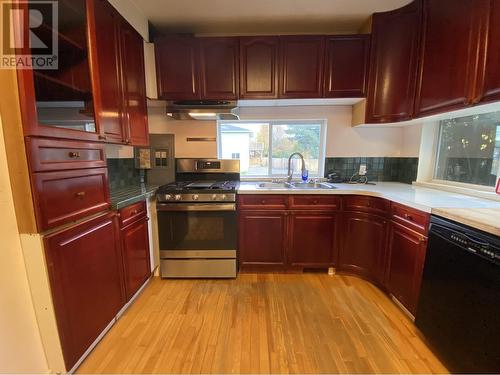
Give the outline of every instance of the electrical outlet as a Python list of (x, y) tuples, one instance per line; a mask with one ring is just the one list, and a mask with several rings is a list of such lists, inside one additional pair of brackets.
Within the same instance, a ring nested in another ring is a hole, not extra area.
[(366, 175), (367, 171), (367, 166), (363, 164), (361, 164), (359, 168), (359, 170), (358, 174), (361, 176), (362, 176)]

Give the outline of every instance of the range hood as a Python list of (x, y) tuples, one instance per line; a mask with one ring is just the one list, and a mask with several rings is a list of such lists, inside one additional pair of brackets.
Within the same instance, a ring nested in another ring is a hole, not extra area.
[(188, 100), (184, 101), (168, 101), (166, 109), (167, 115), (177, 120), (238, 120), (237, 110), (238, 110), (236, 101), (210, 100)]

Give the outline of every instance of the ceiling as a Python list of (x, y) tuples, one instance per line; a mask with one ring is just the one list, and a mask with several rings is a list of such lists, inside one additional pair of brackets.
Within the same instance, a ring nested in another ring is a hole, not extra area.
[(180, 32), (215, 35), (220, 34), (266, 34), (351, 33), (359, 31), (372, 13), (394, 9), (410, 3), (412, 0), (132, 0), (137, 8), (141, 10), (159, 32)]

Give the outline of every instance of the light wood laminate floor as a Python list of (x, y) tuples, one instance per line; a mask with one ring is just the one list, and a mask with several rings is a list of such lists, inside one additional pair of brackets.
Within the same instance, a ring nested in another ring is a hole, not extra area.
[(355, 277), (313, 273), (309, 274), (240, 274), (236, 280), (161, 280), (155, 277), (132, 306), (119, 320), (79, 368), (80, 373), (345, 373), (445, 373), (446, 369), (421, 340), (414, 325), (385, 294), (367, 282)]

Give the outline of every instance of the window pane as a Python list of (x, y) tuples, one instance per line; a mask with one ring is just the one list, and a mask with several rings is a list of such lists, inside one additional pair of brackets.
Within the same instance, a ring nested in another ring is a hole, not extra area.
[[(309, 124), (273, 125), (272, 130), (272, 174), (287, 176), (288, 158), (293, 152), (300, 152), (304, 157), (306, 169), (309, 171), (309, 176), (319, 176), (319, 166), (321, 131), (321, 124)], [(295, 157), (293, 163), (294, 177), (301, 178), (301, 162), (299, 157)]]
[(500, 153), (500, 112), (495, 112), (440, 121), (440, 137), (437, 162), (435, 172), (435, 178), (438, 179), (487, 186), (494, 186), (498, 172)]
[(240, 170), (242, 176), (268, 176), (269, 144), (269, 123), (226, 123), (220, 124), (220, 153), (219, 157), (226, 159), (240, 159)]

